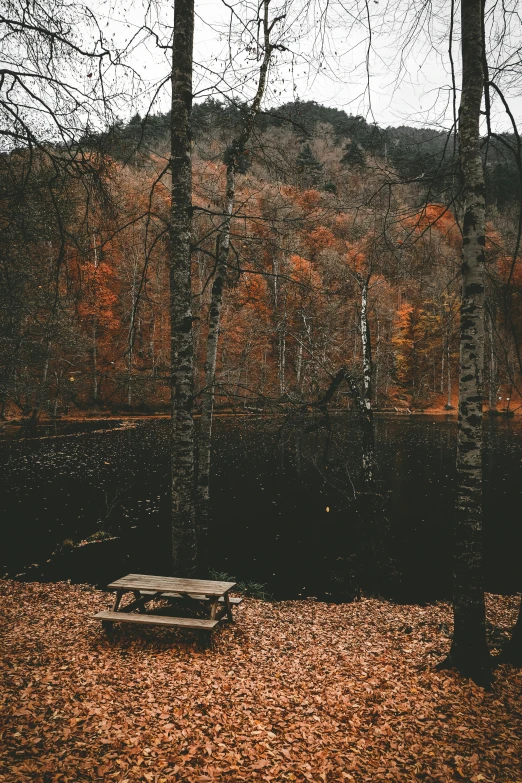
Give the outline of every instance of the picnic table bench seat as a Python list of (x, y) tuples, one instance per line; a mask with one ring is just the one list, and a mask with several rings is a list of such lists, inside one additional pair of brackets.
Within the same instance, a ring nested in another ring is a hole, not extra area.
[[(235, 582), (222, 582), (210, 580), (199, 580), (170, 577), (161, 577), (150, 575), (130, 574), (108, 585), (108, 589), (116, 592), (112, 611), (101, 611), (90, 618), (102, 621), (102, 626), (107, 632), (111, 631), (114, 623), (134, 623), (140, 625), (150, 625), (191, 629), (210, 633), (210, 641), (212, 644), (212, 632), (225, 617), (233, 621), (231, 607), (242, 603), (242, 598), (231, 598), (229, 593), (235, 586)], [(193, 599), (206, 603), (210, 610), (210, 619), (190, 617), (173, 617), (148, 611), (145, 606), (153, 600), (162, 598), (173, 599)], [(121, 599), (125, 593), (133, 593), (134, 600), (122, 606)]]
[(120, 612), (102, 611), (91, 617), (107, 622), (127, 622), (139, 624), (186, 628), (211, 631), (219, 624), (220, 620), (214, 620), (194, 618), (182, 618), (148, 614), (137, 614)]

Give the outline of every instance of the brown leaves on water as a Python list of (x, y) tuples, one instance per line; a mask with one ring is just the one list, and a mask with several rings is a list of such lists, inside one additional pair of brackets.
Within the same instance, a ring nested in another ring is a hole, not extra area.
[[(448, 651), (451, 613), (447, 606), (399, 606), (371, 600), (341, 606), (306, 602), (265, 603), (248, 599), (236, 612), (236, 624), (218, 631), (214, 651), (197, 651), (192, 637), (156, 628), (121, 627), (109, 643), (98, 623), (85, 618), (111, 603), (108, 595), (81, 586), (1, 582), (2, 618), (0, 781), (10, 783), (83, 783), (87, 781), (211, 783), (310, 781), (314, 783), (399, 781), (403, 782), (514, 783), (522, 778), (522, 673), (509, 667), (499, 667), (491, 694), (451, 673), (434, 671), (433, 664)], [(519, 599), (493, 596), (488, 598), (488, 617), (501, 633), (514, 623)]]

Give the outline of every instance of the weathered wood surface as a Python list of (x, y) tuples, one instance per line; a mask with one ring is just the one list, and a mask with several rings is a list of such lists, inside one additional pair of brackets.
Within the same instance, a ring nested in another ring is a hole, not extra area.
[(119, 612), (102, 611), (94, 615), (90, 618), (107, 622), (127, 622), (148, 625), (189, 628), (212, 631), (219, 624), (219, 620), (211, 620), (195, 618), (180, 618), (148, 614), (130, 614)]
[[(165, 592), (161, 594), (161, 598), (174, 599), (181, 599), (186, 597), (180, 593), (170, 592)], [(209, 598), (205, 595), (199, 594), (187, 593), (188, 597), (194, 600), (208, 602)], [(240, 605), (243, 601), (243, 597), (230, 597), (230, 604), (234, 606)], [(155, 595), (154, 591), (139, 590), (142, 595)], [(223, 604), (225, 600), (223, 596), (219, 597), (219, 603)]]
[(118, 590), (115, 595), (112, 610), (113, 612), (117, 612), (119, 608), (123, 594), (123, 590)]
[(130, 574), (108, 585), (109, 589), (132, 591), (137, 590), (141, 591), (166, 592), (189, 594), (201, 594), (205, 596), (222, 596), (235, 587), (236, 582), (223, 582), (208, 580), (201, 580), (170, 577), (162, 577), (151, 575)]

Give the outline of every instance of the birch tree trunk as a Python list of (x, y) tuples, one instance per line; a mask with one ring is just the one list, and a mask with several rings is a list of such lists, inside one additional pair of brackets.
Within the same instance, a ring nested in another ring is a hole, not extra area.
[(194, 17), (194, 0), (175, 0), (172, 69), (171, 152), (172, 194), (170, 224), (170, 307), (171, 331), (171, 404), (172, 408), (171, 433), (172, 541), (173, 572), (176, 576), (189, 577), (195, 573), (197, 552), (194, 500), (194, 428), (192, 411), (193, 403), (193, 330), (191, 276), (192, 172), (190, 129), (189, 125), (192, 106), (192, 72)]
[(277, 329), (278, 341), (278, 367), (279, 389), (282, 398), (285, 392), (286, 382), (285, 378), (286, 362), (286, 312)]
[(451, 367), (450, 344), (448, 337), (447, 346), (447, 398), (446, 409), (452, 409), (452, 396), (451, 373)]
[(497, 404), (496, 368), (494, 348), (494, 333), (492, 316), (490, 315), (489, 320), (490, 361), (489, 374), (489, 412), (496, 412)]
[(445, 343), (446, 337), (444, 336), (442, 348), (441, 359), (441, 365), (440, 388), (440, 393), (443, 394), (444, 392), (444, 385), (445, 363), (445, 358), (446, 348)]
[(363, 455), (362, 459), (364, 480), (367, 484), (371, 484), (373, 478), (374, 464), (374, 434), (372, 400), (372, 356), (370, 328), (368, 318), (368, 299), (369, 277), (361, 281), (361, 301), (360, 324), (362, 351), (363, 373), (363, 400), (364, 408), (363, 431)]
[(446, 665), (454, 666), (465, 676), (470, 677), (478, 684), (488, 687), (491, 680), (491, 661), (486, 641), (482, 546), (482, 382), (484, 359), (484, 300), (485, 196), (484, 175), (480, 149), (480, 113), (484, 82), (483, 63), (483, 0), (461, 0), (462, 49), (462, 89), (459, 113), (459, 136), (463, 202), (462, 291), (460, 329), (459, 406), (457, 454), (457, 488), (454, 566), (454, 632), (452, 645)]
[(197, 484), (198, 526), (200, 530), (200, 540), (204, 539), (209, 515), (212, 420), (215, 395), (215, 380), (224, 286), (226, 282), (230, 244), (231, 222), (235, 199), (236, 174), (252, 132), (265, 90), (269, 64), (274, 47), (270, 43), (270, 34), (273, 24), (269, 26), (268, 13), (270, 0), (264, 0), (263, 7), (264, 54), (260, 68), (258, 86), (253, 100), (247, 112), (241, 131), (232, 143), (226, 174), (226, 192), (222, 223), (218, 237), (216, 252), (216, 271), (212, 288), (209, 312), (209, 323), (205, 367), (205, 389), (202, 402), (198, 449), (198, 475)]
[(302, 391), (301, 390), (301, 375), (302, 367), (303, 349), (301, 341), (298, 345), (296, 361), (296, 387), (298, 392)]
[(360, 329), (361, 337), (363, 374), (362, 397), (362, 467), (364, 490), (361, 496), (362, 527), (360, 531), (361, 565), (358, 580), (358, 588), (364, 590), (366, 594), (377, 596), (381, 594), (384, 567), (383, 546), (384, 533), (382, 511), (379, 507), (377, 495), (378, 491), (375, 466), (375, 438), (372, 401), (373, 395), (373, 363), (370, 325), (368, 316), (369, 298), (369, 290), (371, 275), (371, 270), (365, 278), (360, 279), (361, 291)]
[(93, 398), (95, 405), (98, 400), (98, 366), (97, 333), (97, 293), (96, 289), (98, 262), (98, 257), (96, 241), (96, 234), (93, 232), (94, 273), (93, 278), (93, 317), (92, 340), (93, 379)]
[(133, 391), (132, 384), (132, 380), (136, 319), (137, 297), (137, 286), (138, 260), (134, 252), (132, 254), (131, 287), (130, 318), (127, 340), (128, 344), (127, 366), (127, 403), (130, 408), (132, 402), (132, 395)]

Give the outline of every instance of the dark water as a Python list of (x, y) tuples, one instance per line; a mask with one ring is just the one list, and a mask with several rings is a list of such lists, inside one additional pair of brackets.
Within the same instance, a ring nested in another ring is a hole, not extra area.
[[(168, 422), (164, 420), (141, 421), (133, 428), (0, 443), (2, 545), (0, 571), (11, 575), (25, 573), (25, 578), (66, 578), (102, 585), (129, 572), (169, 574)], [(216, 420), (212, 477), (213, 523), (209, 538), (210, 566), (240, 579), (265, 583), (273, 597), (313, 596), (338, 599), (341, 580), (356, 546), (354, 532), (362, 520), (354, 494), (360, 486), (360, 441), (357, 425), (343, 414), (333, 418), (331, 430), (283, 426), (281, 419), (224, 418)], [(384, 549), (393, 569), (383, 591), (399, 601), (425, 601), (446, 597), (450, 590), (456, 424), (451, 420), (411, 417), (377, 418), (376, 429)], [(484, 503), (487, 589), (500, 592), (519, 591), (522, 548), (522, 423), (513, 420), (487, 422)], [(72, 550), (62, 543), (68, 539), (76, 543), (101, 529), (118, 539)]]

